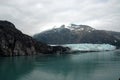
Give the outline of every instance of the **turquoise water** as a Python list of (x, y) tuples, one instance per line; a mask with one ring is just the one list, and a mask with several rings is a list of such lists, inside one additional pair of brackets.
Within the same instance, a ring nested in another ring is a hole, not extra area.
[(72, 54), (64, 55), (60, 55), (36, 56), (30, 56), (24, 57), (26, 56), (12, 57), (0, 57), (0, 80), (118, 80), (120, 77), (120, 51), (112, 51), (108, 52), (100, 52), (82, 53)]

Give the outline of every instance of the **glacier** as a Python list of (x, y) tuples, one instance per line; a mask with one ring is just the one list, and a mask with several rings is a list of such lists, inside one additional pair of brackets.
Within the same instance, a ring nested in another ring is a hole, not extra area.
[(91, 44), (85, 43), (83, 44), (69, 44), (59, 45), (64, 47), (68, 47), (72, 50), (70, 51), (106, 51), (115, 50), (116, 48), (117, 47), (109, 44)]

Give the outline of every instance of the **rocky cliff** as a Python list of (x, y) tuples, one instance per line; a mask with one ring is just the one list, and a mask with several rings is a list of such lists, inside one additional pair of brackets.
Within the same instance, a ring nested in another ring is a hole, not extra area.
[(40, 42), (35, 40), (31, 37), (22, 33), (22, 32), (15, 28), (14, 24), (10, 23), (12, 22), (4, 21), (0, 21), (0, 56), (16, 56), (25, 55), (29, 55), (44, 54), (53, 54), (57, 52), (61, 53), (66, 51), (70, 48), (66, 48), (57, 46), (52, 47), (46, 44), (44, 44)]

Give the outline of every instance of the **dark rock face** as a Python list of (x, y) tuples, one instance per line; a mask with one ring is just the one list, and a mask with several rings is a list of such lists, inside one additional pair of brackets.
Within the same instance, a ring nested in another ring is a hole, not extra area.
[(116, 34), (112, 32), (111, 33), (108, 31), (101, 30), (97, 30), (89, 26), (85, 25), (81, 25), (71, 24), (71, 26), (69, 26), (66, 28), (61, 26), (60, 28), (56, 28), (46, 31), (43, 32), (35, 35), (32, 37), (34, 38), (39, 41), (40, 41), (50, 44), (64, 44), (75, 43), (73, 44), (78, 43), (89, 43), (98, 44), (102, 44), (104, 43), (114, 45), (118, 47), (120, 47), (120, 38), (118, 36), (117, 34), (116, 36), (117, 32)]
[[(20, 31), (15, 28), (14, 24), (11, 23), (7, 21), (0, 21), (0, 56), (15, 56), (24, 55), (28, 55), (43, 54), (52, 54), (58, 51), (60, 49), (56, 48), (55, 52), (54, 49), (56, 47), (52, 47), (46, 44), (44, 44), (33, 39), (31, 39), (33, 38), (29, 36), (24, 34)], [(59, 47), (64, 50), (59, 51), (61, 52), (61, 53), (68, 50), (66, 49), (68, 48)]]

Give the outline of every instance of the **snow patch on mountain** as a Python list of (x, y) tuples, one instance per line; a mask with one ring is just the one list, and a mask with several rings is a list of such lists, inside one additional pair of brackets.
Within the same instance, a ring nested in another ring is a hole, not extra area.
[(85, 25), (80, 25), (72, 24), (69, 26), (67, 26), (68, 29), (76, 31), (86, 31), (90, 32), (95, 30), (95, 29), (89, 26)]

